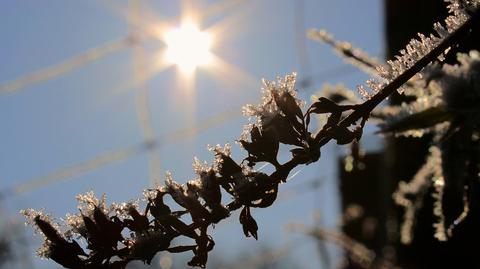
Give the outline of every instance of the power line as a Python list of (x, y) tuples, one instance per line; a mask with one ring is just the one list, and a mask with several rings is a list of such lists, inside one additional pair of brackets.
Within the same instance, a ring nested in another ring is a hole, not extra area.
[(176, 131), (171, 132), (161, 136), (159, 139), (116, 150), (100, 154), (90, 159), (55, 171), (42, 176), (31, 178), (13, 186), (0, 192), (0, 197), (24, 194), (69, 178), (75, 177), (95, 170), (101, 167), (121, 161), (154, 148), (158, 148), (162, 145), (178, 142), (192, 137), (205, 130), (222, 124), (241, 115), (236, 109), (222, 112), (206, 119), (192, 126)]
[(31, 85), (45, 81), (72, 71), (75, 69), (95, 61), (109, 54), (113, 53), (131, 45), (136, 42), (133, 38), (128, 37), (109, 42), (99, 46), (90, 49), (78, 55), (58, 63), (46, 67), (25, 75), (13, 80), (0, 85), (0, 95), (15, 92)]
[(148, 147), (143, 143), (141, 144), (101, 154), (91, 159), (74, 165), (63, 168), (43, 176), (33, 178), (14, 186), (10, 191), (16, 195), (32, 191), (68, 178), (74, 177), (97, 169), (100, 167), (120, 161), (142, 152)]
[[(148, 143), (154, 140), (155, 136), (155, 132), (152, 123), (152, 118), (149, 107), (148, 99), (147, 74), (145, 62), (145, 50), (140, 42), (133, 46), (134, 77), (138, 88), (136, 89), (135, 100), (136, 113), (144, 139), (144, 143)], [(129, 3), (131, 24), (129, 20), (129, 28), (133, 35), (137, 32), (144, 28), (142, 15), (143, 14), (140, 0), (130, 0)], [(152, 185), (158, 180), (158, 176), (160, 173), (160, 155), (158, 151), (155, 147), (149, 147), (149, 165), (150, 173), (149, 178)]]
[(294, 3), (294, 16), (295, 42), (300, 69), (301, 73), (310, 73), (310, 56), (309, 58), (306, 42), (305, 16), (305, 5), (304, 0), (295, 0)]

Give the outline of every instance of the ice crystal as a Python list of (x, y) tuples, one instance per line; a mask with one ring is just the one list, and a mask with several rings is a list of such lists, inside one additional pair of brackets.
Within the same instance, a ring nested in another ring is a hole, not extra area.
[(99, 198), (96, 197), (93, 191), (89, 191), (84, 194), (80, 194), (76, 196), (77, 201), (79, 202), (78, 207), (78, 208), (82, 214), (88, 216), (92, 215), (95, 208), (97, 208), (101, 209), (104, 213), (108, 214), (109, 209), (107, 208), (106, 203), (106, 195), (104, 194)]
[(443, 213), (443, 205), (442, 201), (445, 182), (443, 176), (444, 175), (440, 172), (433, 177), (433, 181), (434, 191), (432, 194), (432, 198), (434, 199), (433, 210), (434, 215), (437, 217), (437, 221), (433, 223), (433, 227), (435, 228), (434, 237), (441, 241), (447, 241), (447, 235), (445, 225), (445, 217)]
[(133, 200), (128, 202), (124, 202), (119, 204), (114, 203), (109, 207), (117, 214), (115, 215), (120, 216), (124, 218), (128, 217), (132, 209), (139, 210), (139, 202), (141, 202), (137, 199), (138, 200)]
[[(247, 141), (249, 138), (252, 130), (255, 126), (259, 127), (255, 124), (250, 123), (245, 125), (244, 124), (243, 130), (240, 136), (239, 140)], [(238, 144), (243, 148), (242, 144), (237, 141)]]
[(35, 254), (39, 257), (43, 259), (49, 259), (52, 253), (52, 249), (51, 240), (50, 242), (47, 238), (43, 243), (35, 252)]
[(206, 173), (212, 169), (210, 165), (205, 161), (203, 163), (196, 157), (194, 157), (194, 159), (192, 163), (193, 168), (195, 173), (199, 176), (204, 175), (202, 174)]
[[(465, 5), (466, 1), (447, 1), (450, 2), (449, 9), (451, 15), (446, 18), (443, 25), (438, 22), (434, 24), (433, 28), (437, 35), (426, 36), (422, 34), (418, 34), (418, 39), (413, 39), (407, 44), (406, 48), (400, 51), (400, 55), (395, 56), (395, 60), (391, 60), (387, 61), (387, 65), (377, 68), (378, 74), (388, 81), (391, 81), (415, 64), (419, 60), (427, 54), (447, 37), (461, 26), (469, 17), (466, 10), (462, 8)], [(469, 6), (478, 6), (478, 1), (470, 1)]]
[[(419, 115), (423, 112), (433, 108), (446, 108), (444, 113), (448, 113), (452, 119), (432, 125), (423, 129), (418, 128), (394, 133), (398, 135), (420, 136), (427, 132), (434, 133), (434, 141), (442, 141), (447, 133), (452, 131), (452, 122), (457, 118), (463, 119), (463, 124), (474, 126), (478, 123), (478, 100), (480, 100), (480, 57), (478, 51), (472, 51), (467, 54), (457, 54), (458, 65), (445, 64), (441, 67), (433, 66), (425, 72), (425, 77), (428, 82), (424, 90), (416, 93), (414, 102), (405, 103), (395, 108), (398, 110), (394, 115), (387, 116), (384, 124), (388, 125), (393, 122), (407, 118), (412, 115)], [(400, 182), (394, 196), (395, 202), (405, 208), (404, 219), (401, 229), (401, 238), (403, 243), (409, 243), (412, 238), (412, 232), (416, 212), (422, 205), (422, 198), (428, 186), (433, 186), (432, 196), (433, 200), (433, 213), (436, 219), (433, 225), (435, 230), (434, 237), (440, 241), (444, 241), (451, 237), (453, 229), (467, 217), (469, 210), (469, 203), (467, 195), (468, 186), (464, 192), (463, 199), (464, 208), (462, 213), (448, 226), (445, 215), (443, 202), (446, 182), (442, 167), (442, 153), (439, 147), (434, 146), (430, 148), (430, 152), (426, 162), (409, 183)], [(437, 33), (445, 35), (450, 33), (446, 30), (442, 34), (443, 28), (437, 27)], [(453, 27), (451, 22), (449, 27)]]
[(223, 155), (229, 157), (230, 157), (231, 153), (231, 145), (228, 143), (223, 146), (223, 147), (218, 144), (216, 146), (212, 147), (213, 146), (208, 146), (208, 150), (213, 152), (215, 153), (215, 157), (213, 167), (214, 170), (218, 172), (219, 171), (224, 159), (223, 156)]
[(304, 102), (296, 98), (297, 97), (297, 93), (295, 89), (296, 75), (295, 71), (293, 73), (282, 78), (278, 76), (276, 81), (271, 81), (264, 79), (262, 80), (263, 84), (262, 91), (263, 95), (262, 98), (262, 102), (258, 105), (254, 105), (250, 104), (243, 106), (243, 114), (248, 117), (256, 117), (259, 122), (263, 121), (267, 121), (272, 118), (278, 113), (282, 113), (275, 101), (275, 95), (282, 95), (283, 93), (287, 93), (294, 97), (297, 103), (300, 107), (304, 107)]
[(51, 252), (51, 244), (50, 240), (48, 240), (46, 236), (36, 224), (35, 219), (38, 218), (43, 221), (48, 222), (55, 230), (59, 231), (60, 227), (58, 223), (54, 221), (52, 217), (44, 212), (44, 210), (35, 210), (30, 208), (30, 209), (21, 210), (20, 213), (26, 217), (26, 224), (35, 227), (35, 233), (40, 234), (44, 237), (44, 242), (41, 247), (36, 250), (36, 256), (47, 259), (50, 258)]
[(20, 214), (21, 214), (26, 217), (26, 224), (28, 225), (32, 225), (34, 224), (34, 220), (37, 216), (42, 218), (44, 220), (49, 220), (49, 217), (42, 211), (44, 210), (35, 210), (31, 208), (28, 209), (20, 210)]
[(458, 54), (457, 57), (459, 64), (453, 65), (444, 65), (437, 73), (439, 83), (443, 91), (443, 100), (450, 109), (455, 110), (464, 110), (466, 105), (474, 108), (474, 102), (480, 99), (480, 57), (478, 51), (472, 51), (468, 54)]
[(370, 87), (368, 88), (372, 89), (373, 93), (374, 94), (378, 93), (384, 86), (384, 84), (379, 82), (374, 79), (370, 79), (366, 81), (366, 84)]
[[(435, 199), (435, 205), (434, 214), (439, 218), (443, 218), (443, 212), (441, 207), (442, 183), (443, 181), (441, 163), (441, 153), (439, 148), (433, 145), (429, 150), (429, 155), (424, 165), (418, 170), (414, 176), (408, 183), (403, 181), (399, 182), (397, 189), (393, 194), (393, 198), (397, 205), (399, 205), (405, 208), (404, 217), (400, 234), (402, 243), (407, 244), (411, 243), (416, 212), (422, 207), (422, 204), (424, 195), (433, 182), (436, 191), (433, 195)], [(436, 228), (436, 237), (440, 240), (442, 237), (443, 219), (441, 219), (434, 225)]]
[(468, 216), (470, 209), (470, 203), (468, 197), (468, 190), (469, 190), (468, 186), (464, 186), (463, 197), (463, 210), (459, 216), (458, 216), (448, 228), (447, 231), (447, 235), (450, 237), (452, 237), (454, 228), (464, 221), (467, 216)]
[(368, 100), (374, 95), (366, 89), (365, 88), (363, 85), (358, 85), (357, 88), (358, 93), (360, 94), (363, 100)]
[(176, 202), (183, 207), (187, 207), (187, 203), (185, 200), (185, 191), (184, 187), (180, 184), (174, 181), (171, 172), (167, 171), (165, 174), (165, 185), (169, 193)]
[[(416, 89), (413, 95), (416, 99), (408, 103), (404, 103), (396, 107), (396, 113), (390, 113), (385, 119), (383, 126), (387, 126), (413, 115), (417, 114), (432, 108), (439, 108), (446, 107), (446, 112), (455, 115), (462, 115), (467, 118), (467, 122), (475, 123), (478, 119), (478, 107), (476, 103), (480, 98), (480, 57), (478, 51), (472, 51), (467, 54), (457, 54), (458, 64), (453, 65), (445, 64), (441, 67), (437, 66), (432, 66), (425, 71), (425, 79), (429, 82), (423, 81), (425, 87)], [(447, 121), (425, 128), (418, 128), (401, 132), (396, 132), (395, 135), (410, 136), (419, 137), (426, 133), (435, 133), (438, 139), (448, 131), (450, 125)], [(418, 84), (423, 84), (419, 81)]]
[(79, 238), (87, 232), (84, 221), (83, 222), (83, 217), (80, 213), (78, 214), (67, 214), (65, 218), (65, 221), (69, 228), (65, 233), (66, 237), (71, 238), (75, 237)]
[(226, 143), (223, 147), (218, 144), (216, 146), (212, 147), (213, 146), (208, 146), (208, 150), (213, 152), (217, 154), (222, 154), (226, 156), (230, 156), (231, 154), (231, 145), (228, 143)]

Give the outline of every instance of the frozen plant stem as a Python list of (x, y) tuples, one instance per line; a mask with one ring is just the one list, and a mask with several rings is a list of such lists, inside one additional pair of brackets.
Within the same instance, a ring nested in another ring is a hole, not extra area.
[(336, 129), (346, 128), (356, 123), (359, 119), (367, 117), (373, 109), (394, 92), (431, 62), (435, 61), (441, 54), (449, 48), (458, 44), (461, 39), (468, 34), (468, 33), (477, 22), (480, 14), (480, 9), (475, 11), (467, 21), (455, 31), (448, 36), (439, 44), (428, 53), (420, 59), (412, 66), (398, 76), (392, 81), (382, 88), (379, 92), (363, 103), (336, 126), (324, 135), (320, 132), (316, 135), (315, 140), (318, 141), (320, 147), (326, 144), (333, 138), (333, 134)]
[(336, 53), (344, 57), (351, 64), (357, 67), (361, 70), (370, 75), (374, 76), (378, 76), (376, 69), (379, 64), (376, 59), (372, 58), (365, 52), (359, 49), (355, 49), (350, 43), (343, 41), (338, 41), (333, 38), (329, 33), (324, 30), (318, 30), (312, 29), (308, 31), (307, 35), (310, 39), (320, 41), (325, 43), (331, 46)]

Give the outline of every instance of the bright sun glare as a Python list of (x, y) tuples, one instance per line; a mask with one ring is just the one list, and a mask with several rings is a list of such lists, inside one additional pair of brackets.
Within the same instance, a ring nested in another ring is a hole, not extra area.
[(208, 33), (200, 31), (196, 25), (192, 23), (184, 23), (179, 28), (173, 29), (165, 33), (165, 41), (167, 45), (166, 56), (166, 61), (171, 64), (177, 65), (184, 73), (192, 73), (198, 66), (207, 65), (211, 60), (212, 56), (210, 51), (210, 47), (212, 42), (211, 37)]

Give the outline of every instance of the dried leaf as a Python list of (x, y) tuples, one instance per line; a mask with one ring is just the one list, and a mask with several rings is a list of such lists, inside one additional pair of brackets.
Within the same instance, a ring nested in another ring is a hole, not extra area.
[(303, 118), (303, 114), (298, 104), (296, 99), (287, 91), (275, 91), (273, 97), (274, 95), (274, 98), (275, 102), (280, 109), (289, 119), (294, 120), (300, 119), (301, 121)]
[(255, 220), (251, 215), (249, 206), (244, 206), (240, 214), (239, 220), (243, 227), (243, 231), (246, 237), (248, 237), (252, 236), (257, 240), (258, 240), (258, 236), (257, 232), (258, 230), (258, 226)]

